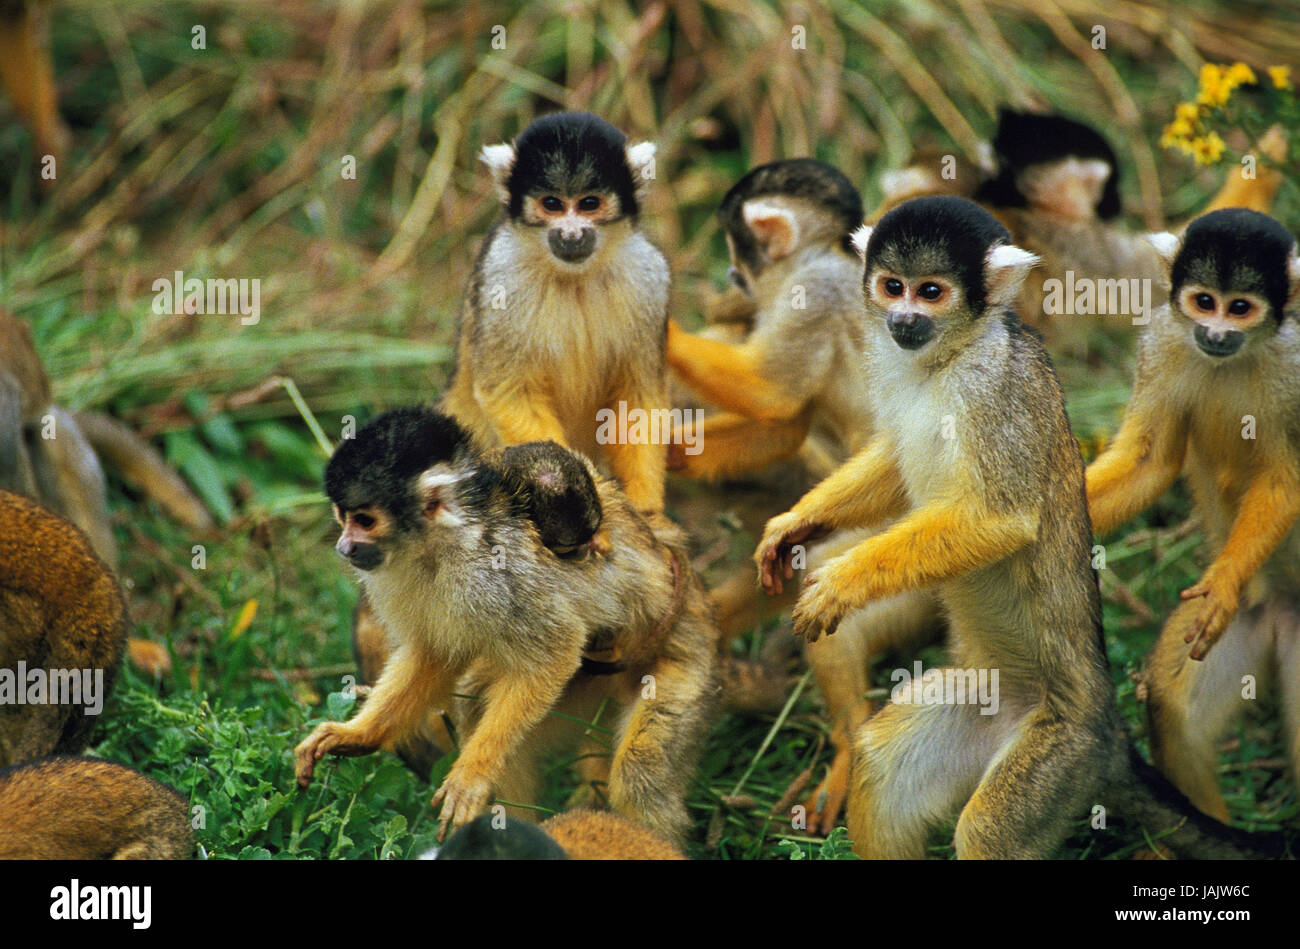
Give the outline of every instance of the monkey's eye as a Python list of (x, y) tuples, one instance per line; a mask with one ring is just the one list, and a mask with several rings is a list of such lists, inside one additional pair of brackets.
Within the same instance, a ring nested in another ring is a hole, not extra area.
[(374, 527), (376, 523), (376, 518), (371, 515), (359, 512), (355, 512), (352, 516), (353, 521), (364, 530), (368, 530)]
[(917, 293), (924, 299), (930, 301), (934, 301), (940, 298), (943, 294), (943, 288), (935, 282), (926, 282), (919, 287)]
[(883, 285), (886, 294), (893, 297), (900, 296), (904, 290), (904, 285), (902, 281), (895, 278), (889, 278), (884, 281)]
[(1251, 305), (1250, 301), (1239, 298), (1234, 300), (1229, 304), (1228, 311), (1230, 314), (1239, 316), (1247, 314), (1251, 310)]
[(578, 209), (582, 211), (589, 212), (595, 211), (599, 209), (601, 205), (601, 199), (597, 196), (585, 196), (578, 201)]
[(549, 195), (541, 198), (541, 204), (544, 209), (550, 212), (562, 212), (565, 206), (563, 201), (559, 198), (554, 196)]
[(1215, 307), (1215, 301), (1213, 296), (1207, 293), (1201, 293), (1194, 296), (1194, 301), (1197, 307), (1204, 311), (1212, 311)]

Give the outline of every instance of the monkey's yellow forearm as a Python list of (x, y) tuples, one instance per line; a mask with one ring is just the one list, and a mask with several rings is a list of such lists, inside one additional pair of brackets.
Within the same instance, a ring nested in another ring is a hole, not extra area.
[(994, 562), (1034, 541), (1037, 531), (1036, 515), (980, 516), (966, 507), (932, 506), (919, 509), (885, 531), (860, 543), (827, 570), (820, 582), (832, 584), (834, 595), (851, 608), (861, 607), (871, 601), (953, 579)]
[(1126, 522), (1151, 505), (1172, 485), (1181, 470), (1186, 441), (1182, 433), (1156, 432), (1126, 420), (1113, 444), (1087, 468), (1085, 475), (1089, 513), (1096, 535), (1105, 534)]
[[(650, 442), (624, 443), (615, 441), (604, 446), (612, 473), (622, 486), (630, 501), (640, 512), (657, 512), (663, 510), (665, 480), (667, 461), (665, 445)], [(639, 409), (650, 416), (668, 404), (666, 394), (659, 392), (649, 394), (635, 391), (615, 393), (611, 408), (621, 401), (626, 401), (629, 417), (634, 417)]]
[[(728, 411), (761, 421), (772, 422), (787, 420), (797, 415), (804, 407), (800, 401), (790, 398), (779, 384), (760, 371), (758, 358), (752, 347), (725, 343), (686, 333), (670, 322), (667, 347), (667, 360), (683, 380), (710, 402)], [(790, 365), (784, 371), (799, 372), (799, 367)]]
[(907, 498), (901, 475), (894, 460), (892, 445), (886, 437), (878, 437), (805, 495), (790, 511), (803, 522), (830, 528), (868, 527), (906, 511)]
[(1277, 547), (1290, 531), (1300, 513), (1300, 474), (1291, 469), (1273, 469), (1256, 477), (1244, 494), (1225, 545), (1204, 575), (1218, 583), (1226, 583), (1234, 594), (1239, 595), (1255, 574), (1273, 554)]
[(414, 646), (402, 645), (393, 652), (360, 712), (345, 724), (346, 729), (357, 734), (362, 743), (391, 750), (402, 738), (419, 728), (431, 710), (448, 702), (459, 669), (439, 663), (434, 657)]
[(683, 451), (680, 473), (696, 478), (719, 479), (747, 474), (795, 455), (806, 439), (810, 424), (810, 413), (806, 411), (787, 421), (763, 422), (744, 416), (728, 413), (712, 416), (694, 427), (690, 434), (699, 451), (693, 455)]
[(507, 764), (510, 755), (556, 703), (578, 667), (580, 658), (566, 650), (565, 657), (526, 671), (506, 674), (492, 682), (483, 696), (484, 708), (482, 719), (465, 740), (454, 768), (464, 779), (496, 782)]

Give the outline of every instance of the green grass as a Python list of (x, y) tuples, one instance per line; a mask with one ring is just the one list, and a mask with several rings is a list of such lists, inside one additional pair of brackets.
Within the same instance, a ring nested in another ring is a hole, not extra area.
[[(558, 15), (545, 5), (490, 2), (470, 7), (373, 3), (359, 24), (346, 7), (293, 1), (254, 11), (232, 1), (198, 5), (70, 0), (54, 14), (53, 43), (62, 107), (75, 139), (53, 195), (38, 196), (28, 137), (15, 121), (0, 124), (0, 300), (30, 320), (62, 404), (107, 409), (152, 436), (219, 517), (220, 527), (194, 537), (118, 481), (109, 488), (136, 634), (168, 644), (175, 666), (158, 682), (127, 666), (96, 733), (95, 754), (131, 764), (180, 789), (203, 814), (197, 841), (209, 857), (412, 857), (432, 843), (431, 791), (391, 756), (329, 760), (305, 793), (293, 787), (291, 749), (317, 721), (349, 714), (350, 618), (356, 591), (330, 550), (334, 529), (319, 488), (325, 456), (278, 377), (292, 378), (329, 439), (386, 407), (435, 397), (447, 375), (452, 319), (477, 241), (495, 214), (487, 182), (473, 158), (478, 145), (510, 136), (542, 108), (583, 106), (660, 143), (660, 171), (644, 220), (670, 257), (676, 279), (674, 313), (691, 322), (702, 285), (721, 283), (726, 253), (712, 213), (729, 184), (756, 162), (810, 153), (838, 164), (874, 200), (878, 173), (901, 163), (915, 142), (941, 142), (959, 152), (990, 131), (998, 102), (1048, 101), (1106, 129), (1120, 154), (1131, 217), (1188, 214), (1219, 180), (1154, 146), (1161, 126), (1195, 86), (1196, 49), (1218, 62), (1238, 54), (1256, 65), (1295, 61), (1298, 31), (1283, 10), (1227, 30), (1228, 5), (1205, 4), (1153, 26), (1136, 4), (1109, 4), (1111, 46), (1103, 61), (1071, 52), (1035, 2), (990, 4), (996, 33), (968, 16), (982, 4), (809, 3), (808, 56), (789, 56), (790, 11), (763, 3), (735, 9), (684, 1), (658, 23), (637, 23), (629, 5), (603, 0)], [(725, 716), (716, 723), (687, 803), (696, 822), (689, 855), (726, 859), (837, 858), (847, 853), (842, 830), (828, 844), (805, 837), (772, 809), (805, 769), (819, 781), (831, 757), (819, 699), (811, 682), (782, 718)], [(1154, 617), (1134, 617), (1105, 580), (1108, 645), (1122, 712), (1144, 745), (1133, 677), (1179, 591), (1199, 575), (1199, 535), (1169, 539), (1189, 508), (1177, 490), (1107, 545), (1108, 567)], [(1233, 733), (1221, 756), (1221, 782), (1236, 821), (1250, 828), (1294, 827), (1300, 806), (1284, 769), (1275, 711), (1265, 707)], [(1094, 361), (1061, 363), (1073, 425), (1086, 445), (1113, 431), (1128, 393), (1129, 347), (1099, 342)], [(178, 269), (189, 275), (262, 279), (262, 321), (242, 328), (234, 317), (154, 315), (151, 282)], [(1092, 832), (1082, 815), (1061, 856), (1125, 858), (1148, 842)], [(564, 760), (549, 769), (543, 805), (559, 808), (576, 783)], [(746, 560), (756, 538), (737, 530), (711, 576)], [(736, 645), (743, 651), (788, 632), (774, 620)], [(1097, 77), (1112, 68), (1136, 113), (1116, 126), (1125, 101)], [(1278, 216), (1298, 223), (1294, 188), (1279, 197)], [(876, 686), (912, 657), (885, 657), (876, 669)], [(207, 25), (208, 50), (193, 50), (186, 41), (195, 22)], [(935, 832), (932, 855), (950, 857), (951, 826)], [(489, 48), (495, 23), (512, 37), (502, 55)], [(341, 156), (358, 156), (357, 180), (340, 177)], [(257, 613), (242, 632), (236, 620), (252, 599)]]

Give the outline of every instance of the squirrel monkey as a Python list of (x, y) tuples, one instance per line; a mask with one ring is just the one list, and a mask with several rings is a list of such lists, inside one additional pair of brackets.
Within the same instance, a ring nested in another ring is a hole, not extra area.
[(0, 779), (0, 859), (94, 860), (99, 859), (187, 859), (193, 854), (193, 843), (187, 802), (172, 789), (124, 765), (92, 758), (56, 756), (1, 769)]
[(495, 818), (484, 814), (455, 833), (437, 853), (437, 859), (476, 860), (496, 859), (525, 860), (575, 859), (582, 860), (686, 860), (680, 850), (657, 836), (647, 828), (610, 812), (579, 809), (553, 816), (539, 826), (516, 819), (503, 818), (503, 827), (495, 827)]
[[(755, 555), (764, 587), (775, 589), (792, 576), (791, 549), (824, 531), (899, 520), (806, 577), (794, 617), (796, 632), (812, 638), (835, 631), (844, 615), (870, 601), (935, 585), (947, 613), (954, 668), (931, 670), (923, 684), (948, 683), (950, 692), (935, 703), (903, 689), (855, 734), (848, 811), (849, 834), (863, 857), (922, 858), (930, 828), (960, 808), (955, 841), (959, 858), (1047, 857), (1066, 835), (1070, 821), (1109, 790), (1118, 794), (1117, 813), (1170, 825), (1166, 843), (1180, 847), (1201, 829), (1176, 809), (1162, 809), (1129, 763), (1102, 639), (1100, 593), (1090, 559), (1092, 534), (1084, 499), (1082, 460), (1068, 424), (1059, 383), (1046, 352), (1009, 309), (1036, 257), (1009, 243), (1009, 232), (978, 205), (957, 197), (925, 197), (902, 204), (854, 238), (864, 257), (866, 357), (880, 430), (869, 445), (769, 526)], [(999, 673), (991, 692), (976, 699), (973, 679)]]
[(143, 440), (115, 420), (98, 413), (70, 413), (52, 402), (51, 385), (24, 321), (0, 309), (0, 488), (35, 498), (66, 517), (87, 534), (96, 552), (110, 567), (117, 567), (117, 549), (109, 521), (104, 474), (99, 456), (107, 458), (118, 472), (156, 499), (183, 524), (199, 528), (211, 526), (211, 516), (175, 472)]
[(695, 335), (669, 324), (667, 362), (690, 387), (724, 412), (705, 420), (696, 434), (702, 451), (686, 455), (683, 440), (674, 439), (669, 451), (669, 467), (688, 476), (717, 479), (747, 474), (797, 453), (812, 430), (820, 433), (836, 450), (819, 475), (852, 454), (869, 434), (870, 412), (859, 364), (862, 350), (855, 330), (860, 264), (848, 242), (851, 234), (863, 223), (861, 199), (852, 184), (835, 168), (809, 158), (775, 162), (753, 169), (728, 191), (719, 209), (731, 257), (730, 278), (741, 293), (754, 299), (754, 327), (742, 343), (732, 344)]
[[(684, 798), (717, 696), (717, 637), (702, 589), (690, 569), (684, 534), (661, 515), (642, 517), (612, 479), (595, 477), (589, 464), (557, 445), (530, 446), (529, 479), (512, 472), (509, 453), (482, 453), (453, 418), (414, 406), (382, 414), (339, 447), (326, 469), (325, 486), (343, 530), (336, 549), (356, 568), (375, 614), (396, 645), (362, 710), (349, 723), (323, 723), (296, 748), (298, 782), (305, 787), (324, 754), (361, 754), (395, 746), (424, 727), (432, 710), (451, 711), (461, 738), (460, 754), (432, 802), (441, 806), (440, 835), (474, 818), (497, 794), (505, 804), (532, 804), (539, 777), (539, 756), (550, 744), (583, 742), (586, 726), (606, 702), (616, 710), (607, 721), (614, 734), (608, 796), (612, 809), (678, 843), (689, 825)], [(545, 546), (534, 518), (540, 481), (567, 478), (577, 460), (591, 485), (571, 487), (580, 495), (593, 488), (600, 504), (599, 532), (609, 538), (603, 554), (593, 544), (565, 556)], [(456, 694), (478, 697), (479, 701), (452, 701)]]
[(455, 371), (441, 405), (486, 447), (549, 440), (605, 461), (637, 509), (648, 513), (663, 509), (664, 445), (598, 437), (604, 411), (629, 418), (667, 411), (664, 350), (670, 277), (666, 259), (638, 228), (639, 211), (654, 165), (654, 143), (627, 144), (626, 136), (596, 115), (565, 111), (537, 119), (511, 144), (488, 145), (482, 152), (503, 207), (502, 217), (481, 246), (461, 310)]
[(1182, 473), (1215, 558), (1197, 583), (1182, 592), (1183, 603), (1167, 622), (1148, 661), (1148, 711), (1153, 756), (1158, 767), (1204, 812), (1226, 821), (1229, 813), (1217, 788), (1215, 742), (1242, 707), (1242, 676), (1269, 679), (1276, 672), (1293, 767), (1300, 767), (1300, 531), (1295, 527), (1300, 501), (1300, 263), (1293, 234), (1268, 216), (1246, 209), (1223, 209), (1193, 220), (1181, 239), (1168, 233), (1151, 238), (1168, 264), (1171, 302), (1159, 310), (1141, 338), (1131, 399), (1113, 444), (1087, 469), (1087, 491), (1093, 523), (1098, 533), (1107, 533), (1149, 507)]
[[(127, 623), (123, 598), (117, 582), (80, 530), (29, 498), (0, 489), (0, 619), (0, 766), (24, 762), (55, 753), (76, 753), (84, 747), (98, 713), (113, 686), (126, 639)], [(43, 698), (35, 699), (33, 689), (39, 688)]]
[[(706, 419), (697, 435), (702, 451), (692, 457), (681, 452), (678, 438), (670, 450), (669, 468), (689, 476), (716, 479), (748, 474), (801, 451), (813, 475), (824, 476), (866, 444), (874, 429), (861, 335), (861, 261), (849, 242), (864, 217), (860, 197), (848, 179), (832, 166), (807, 158), (773, 162), (753, 169), (728, 191), (719, 209), (731, 257), (730, 282), (756, 305), (753, 328), (742, 343), (732, 344), (687, 333), (669, 324), (668, 362), (687, 383), (724, 412)], [(827, 777), (809, 796), (810, 826), (829, 834), (847, 792), (850, 734), (874, 709), (865, 696), (872, 661), (887, 648), (911, 648), (930, 640), (941, 628), (936, 599), (930, 593), (910, 592), (863, 610), (840, 638), (804, 647), (827, 707), (836, 754)], [(728, 633), (752, 624), (756, 592), (751, 572), (724, 581), (712, 593), (720, 626)], [(813, 556), (824, 556), (852, 538), (833, 540)]]
[[(728, 344), (669, 327), (668, 361), (680, 377), (725, 412), (706, 419), (697, 435), (703, 451), (693, 457), (671, 448), (669, 468), (689, 476), (715, 479), (743, 475), (804, 450), (804, 460), (815, 475), (824, 476), (868, 442), (873, 426), (861, 331), (861, 261), (849, 242), (864, 217), (860, 197), (851, 183), (835, 167), (810, 159), (793, 159), (756, 167), (728, 191), (719, 209), (731, 257), (730, 282), (756, 305), (753, 329), (741, 344)], [(829, 834), (847, 793), (850, 735), (874, 710), (865, 695), (873, 659), (887, 648), (911, 648), (930, 640), (941, 628), (936, 599), (929, 593), (911, 592), (862, 610), (839, 639), (806, 645), (805, 653), (826, 704), (836, 753), (826, 779), (809, 795), (810, 826)], [(756, 593), (751, 573), (726, 580), (711, 593), (723, 631), (733, 632), (752, 623)], [(812, 556), (829, 556), (852, 537), (832, 540)]]

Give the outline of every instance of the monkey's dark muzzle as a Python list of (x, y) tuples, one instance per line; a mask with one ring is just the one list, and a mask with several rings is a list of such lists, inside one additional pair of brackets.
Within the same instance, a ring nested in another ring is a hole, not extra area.
[(890, 314), (887, 318), (887, 327), (894, 341), (904, 350), (915, 350), (925, 345), (934, 336), (934, 325), (932, 320), (920, 313), (911, 312), (904, 314)]
[(374, 544), (368, 544), (340, 541), (336, 548), (337, 552), (351, 564), (359, 569), (369, 571), (380, 565), (385, 557), (382, 550)]
[(594, 230), (585, 230), (579, 237), (567, 237), (557, 230), (552, 230), (548, 236), (548, 244), (551, 251), (557, 258), (569, 263), (578, 263), (589, 257), (595, 249), (596, 243), (596, 235)]
[(1194, 332), (1194, 338), (1199, 348), (1208, 355), (1221, 358), (1233, 355), (1239, 351), (1244, 341), (1244, 334), (1237, 331), (1228, 331), (1220, 334), (1207, 331), (1203, 325), (1197, 325)]

